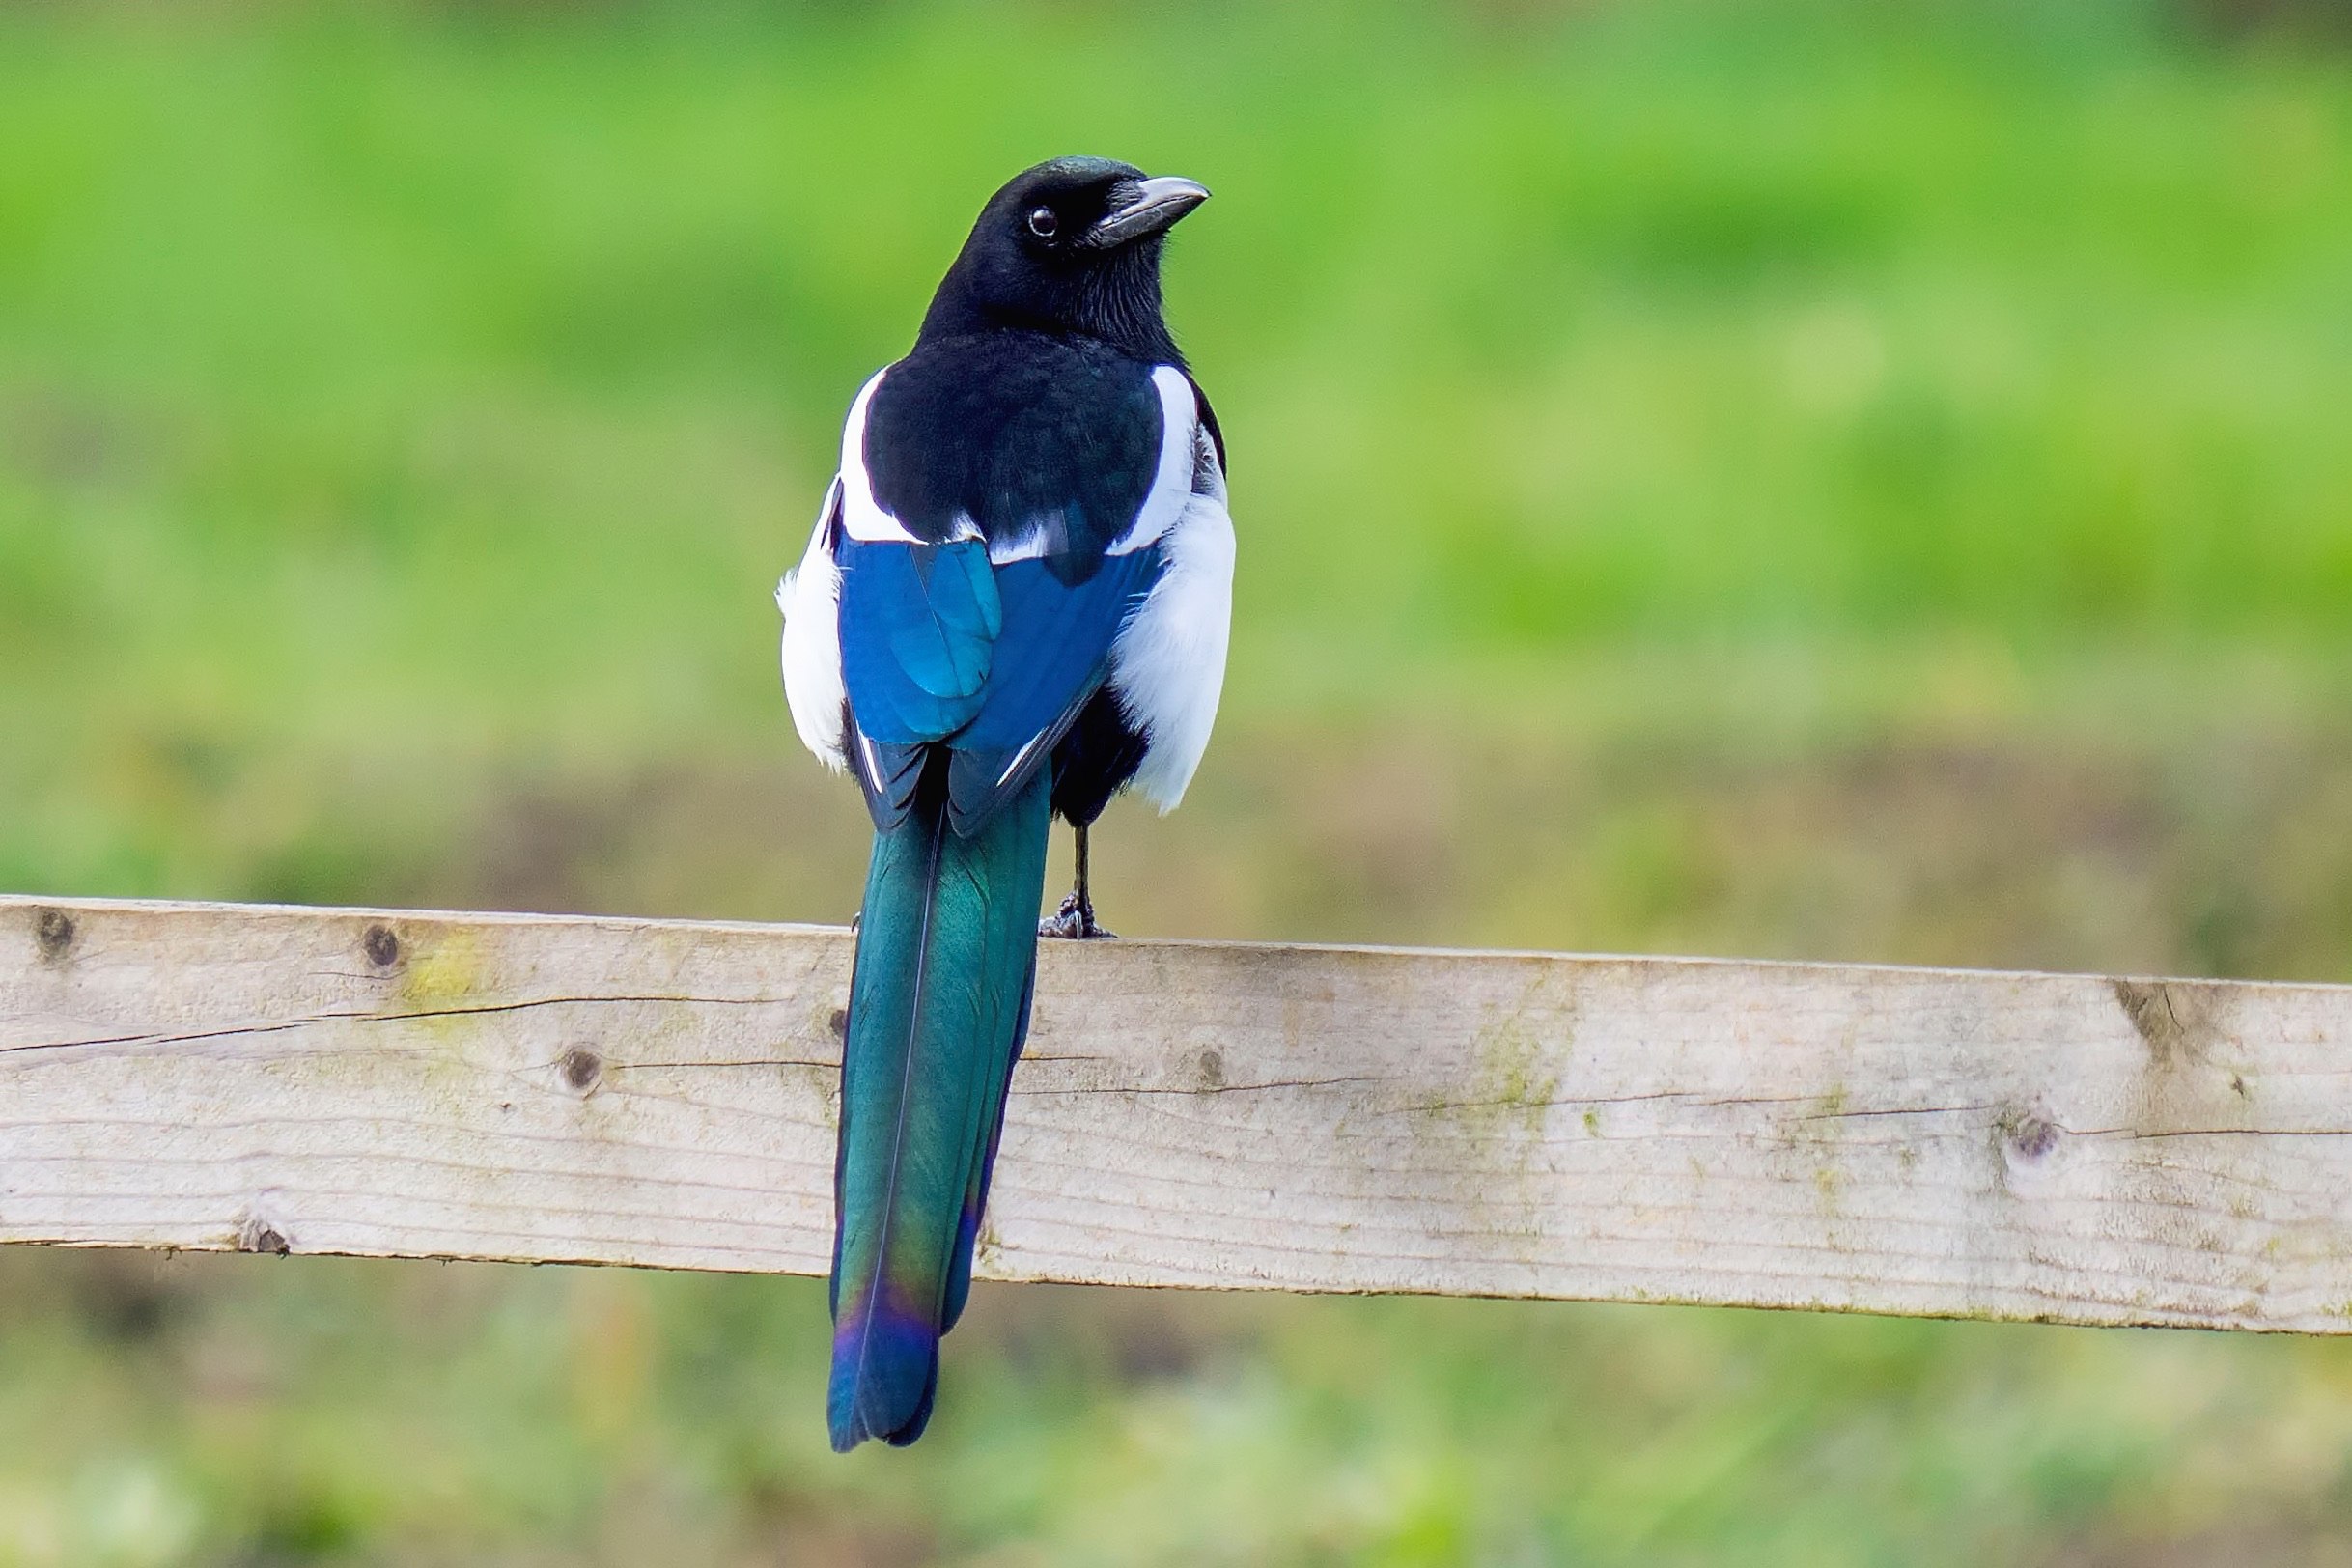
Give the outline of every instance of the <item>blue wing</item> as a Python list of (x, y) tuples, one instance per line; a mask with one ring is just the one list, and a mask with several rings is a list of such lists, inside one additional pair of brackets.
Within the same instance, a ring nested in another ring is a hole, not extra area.
[(1158, 580), (1162, 552), (1152, 547), (1105, 558), (1080, 581), (1065, 582), (1048, 559), (1030, 558), (991, 566), (981, 541), (937, 545), (841, 540), (841, 668), (856, 733), (852, 760), (880, 824), (902, 819), (929, 750), (947, 751), (949, 805), (959, 831), (971, 831), (1026, 783), (1104, 681), (1116, 633)]
[(970, 723), (982, 711), (1002, 623), (1002, 603), (984, 544), (974, 541), (934, 546), (843, 540), (840, 548), (843, 672), (861, 732), (878, 742), (906, 744), (943, 740)]
[(999, 799), (1020, 789), (1045, 761), (1105, 680), (1118, 630), (1141, 603), (1160, 574), (1161, 553), (1156, 547), (1105, 558), (1094, 574), (1079, 583), (1064, 583), (1045, 560), (1019, 560), (997, 568), (997, 582), (1006, 616), (981, 712), (954, 740), (948, 778), (950, 808), (960, 827), (985, 819)]

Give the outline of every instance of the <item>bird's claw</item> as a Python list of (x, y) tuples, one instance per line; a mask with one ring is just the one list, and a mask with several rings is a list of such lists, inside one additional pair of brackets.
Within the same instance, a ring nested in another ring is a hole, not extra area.
[(1074, 893), (1065, 898), (1055, 915), (1040, 921), (1038, 927), (1039, 937), (1080, 940), (1115, 938), (1115, 934), (1098, 924), (1090, 902)]

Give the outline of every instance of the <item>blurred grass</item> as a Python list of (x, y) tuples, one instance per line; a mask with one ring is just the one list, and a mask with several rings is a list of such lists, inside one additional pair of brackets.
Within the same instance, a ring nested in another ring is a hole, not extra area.
[[(1105, 8), (1037, 0), (993, 7), (51, 5), (0, 11), (0, 887), (839, 919), (856, 893), (862, 814), (794, 749), (775, 687), (769, 585), (800, 547), (850, 389), (898, 350), (979, 199), (1014, 167), (1080, 148), (1199, 176), (1219, 192), (1172, 251), (1171, 309), (1231, 432), (1243, 560), (1226, 719), (1185, 812), (1115, 814), (1098, 858), (1121, 930), (2352, 977), (2352, 65), (2328, 0), (2178, 9), (2150, 0), (1678, 0)], [(989, 1291), (955, 1345), (940, 1428), (910, 1454), (821, 1455), (822, 1296), (808, 1283), (391, 1264), (0, 1257), (0, 1563), (768, 1562), (2352, 1562), (2345, 1354), (2329, 1345), (1674, 1311)]]

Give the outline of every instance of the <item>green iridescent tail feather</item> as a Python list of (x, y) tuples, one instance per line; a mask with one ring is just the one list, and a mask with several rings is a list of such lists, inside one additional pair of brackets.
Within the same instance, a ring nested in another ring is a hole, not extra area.
[(1050, 784), (1043, 770), (967, 838), (953, 830), (938, 777), (925, 779), (906, 819), (875, 840), (856, 950), (843, 1070), (832, 1295), (835, 1336), (827, 1412), (832, 1444), (844, 1452), (872, 1436), (902, 1446), (921, 1435), (936, 1392), (938, 1340), (962, 1310), (1011, 1071), (1027, 1028), (1050, 821)]

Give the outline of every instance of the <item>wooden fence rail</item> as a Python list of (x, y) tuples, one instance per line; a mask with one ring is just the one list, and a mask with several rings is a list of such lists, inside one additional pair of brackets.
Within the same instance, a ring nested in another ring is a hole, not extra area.
[[(1829, 966), (1118, 940), (1047, 945), (1029, 1050), (1016, 1080), (982, 1271), (988, 1276), (1145, 1285), (1480, 1294), (2332, 1332), (2352, 1330), (2352, 988)], [(730, 924), (0, 898), (0, 1241), (531, 1260), (821, 1274), (828, 1255), (834, 1087), (852, 939), (842, 930)]]

